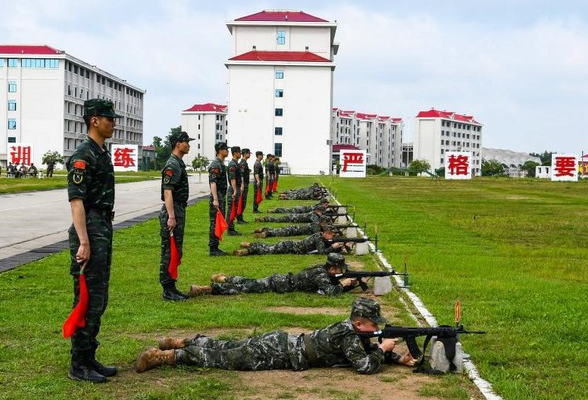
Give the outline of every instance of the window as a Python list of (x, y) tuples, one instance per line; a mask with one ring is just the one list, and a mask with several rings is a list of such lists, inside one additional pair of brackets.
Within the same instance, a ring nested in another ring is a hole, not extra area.
[(284, 31), (278, 31), (277, 40), (277, 44), (280, 45), (285, 45), (286, 43), (286, 32)]
[(11, 130), (15, 130), (16, 128), (16, 119), (10, 118), (12, 119), (8, 119), (8, 129)]
[(276, 78), (277, 79), (284, 79), (284, 71), (282, 70), (278, 70), (275, 72)]
[(8, 111), (16, 111), (17, 109), (17, 105), (16, 100), (8, 100)]
[(8, 59), (8, 67), (17, 67), (18, 65), (18, 60), (16, 59)]
[(283, 89), (276, 89), (275, 92), (275, 97), (279, 97), (279, 98), (283, 97), (284, 92)]
[(281, 127), (275, 127), (275, 135), (277, 136), (281, 136), (283, 132), (283, 128)]
[(16, 82), (9, 82), (8, 85), (8, 92), (14, 93), (17, 92), (17, 86)]
[(283, 116), (283, 109), (281, 108), (276, 108), (275, 111), (275, 116)]
[(278, 157), (282, 157), (282, 143), (275, 143), (274, 151), (274, 155)]
[(2, 58), (0, 58), (0, 67), (4, 67), (5, 65), (5, 60)]

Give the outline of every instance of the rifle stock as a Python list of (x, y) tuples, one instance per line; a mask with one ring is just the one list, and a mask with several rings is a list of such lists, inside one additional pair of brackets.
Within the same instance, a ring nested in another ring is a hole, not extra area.
[(382, 277), (396, 275), (406, 275), (406, 273), (398, 273), (394, 270), (389, 271), (347, 271), (341, 274), (337, 274), (335, 278), (340, 279), (351, 278), (356, 279), (363, 291), (366, 291), (368, 288), (367, 283), (361, 278), (367, 278)]

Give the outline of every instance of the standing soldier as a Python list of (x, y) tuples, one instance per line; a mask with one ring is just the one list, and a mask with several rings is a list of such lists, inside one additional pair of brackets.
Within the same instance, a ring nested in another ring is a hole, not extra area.
[(263, 151), (256, 151), (256, 160), (254, 163), (253, 173), (254, 175), (254, 196), (253, 209), (253, 213), (258, 213), (260, 212), (258, 208), (259, 204), (257, 200), (258, 198), (258, 193), (261, 191), (261, 195), (259, 196), (263, 196), (263, 181), (264, 177), (263, 168), (261, 161), (263, 158)]
[(250, 181), (250, 169), (247, 162), (251, 155), (250, 149), (246, 148), (242, 148), (242, 156), (241, 160), (239, 164), (240, 173), (242, 181), (241, 190), (241, 196), (242, 200), (241, 207), (241, 212), (237, 214), (237, 220), (240, 225), (248, 222), (243, 219), (243, 213), (246, 208), (248, 192), (248, 189)]
[(115, 113), (113, 101), (99, 99), (91, 99), (84, 102), (84, 120), (89, 134), (76, 150), (67, 163), (68, 177), (68, 191), (73, 223), (68, 232), (71, 264), (70, 269), (74, 284), (74, 308), (80, 299), (80, 274), (84, 274), (88, 292), (88, 304), (85, 319), (85, 326), (77, 328), (71, 339), (71, 365), (67, 376), (72, 379), (98, 383), (105, 382), (108, 377), (116, 375), (117, 367), (105, 366), (96, 360), (95, 354), (99, 343), (96, 339), (101, 323), (101, 318), (107, 307), (109, 297), (108, 293), (112, 256), (112, 223), (115, 194), (115, 186), (114, 171), (110, 155), (104, 141), (113, 136), (115, 124), (114, 118), (121, 118)]
[(266, 170), (266, 191), (265, 195), (267, 200), (273, 198), (272, 193), (273, 186), (275, 177), (275, 166), (273, 162), (273, 154), (267, 154), (266, 159), (265, 172)]
[(227, 189), (227, 169), (223, 162), (228, 155), (228, 148), (225, 142), (220, 142), (215, 144), (216, 158), (213, 160), (208, 169), (210, 190), (209, 207), (210, 228), (209, 229), (209, 252), (210, 256), (224, 256), (228, 254), (219, 249), (219, 238), (215, 236), (216, 216), (218, 211), (225, 216), (225, 209)]
[(230, 216), (233, 215), (236, 217), (236, 211), (242, 182), (239, 165), (239, 161), (241, 157), (241, 150), (239, 146), (231, 147), (232, 158), (228, 165), (228, 177), (229, 183), (227, 195), (227, 203), (226, 218), (228, 225), (228, 235), (235, 236), (242, 235), (234, 229), (234, 220), (231, 220)]
[(189, 141), (194, 140), (185, 132), (171, 134), (169, 140), (172, 148), (172, 152), (162, 171), (161, 194), (161, 199), (164, 203), (159, 214), (161, 243), (161, 251), (159, 281), (163, 288), (162, 299), (172, 301), (185, 300), (188, 296), (180, 292), (176, 287), (176, 281), (169, 273), (169, 268), (171, 253), (170, 236), (173, 235), (175, 240), (180, 259), (183, 253), (183, 241), (186, 216), (185, 211), (189, 195), (188, 177), (182, 157), (190, 151)]

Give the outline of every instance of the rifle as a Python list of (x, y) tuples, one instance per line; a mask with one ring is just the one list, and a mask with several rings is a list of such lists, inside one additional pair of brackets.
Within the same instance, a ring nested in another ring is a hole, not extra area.
[[(485, 334), (487, 331), (468, 331), (458, 321), (455, 327), (444, 325), (436, 327), (409, 327), (395, 326), (388, 324), (385, 325), (384, 329), (370, 333), (364, 332), (357, 333), (364, 341), (377, 336), (379, 341), (388, 338), (401, 338), (406, 341), (406, 344), (411, 354), (414, 359), (420, 359), (416, 370), (417, 372), (426, 371), (423, 365), (425, 359), (424, 355), (427, 345), (433, 336), (444, 343), (448, 360), (451, 364), (455, 354), (455, 346), (459, 340), (459, 334)], [(416, 341), (417, 336), (426, 336), (422, 352)], [(452, 371), (456, 367), (452, 364)]]
[(390, 271), (347, 271), (341, 274), (337, 274), (334, 276), (338, 279), (352, 278), (357, 279), (358, 283), (364, 292), (368, 289), (367, 283), (361, 278), (367, 278), (382, 277), (396, 275), (401, 275), (406, 277), (408, 274), (407, 272), (401, 273), (396, 272), (394, 269)]

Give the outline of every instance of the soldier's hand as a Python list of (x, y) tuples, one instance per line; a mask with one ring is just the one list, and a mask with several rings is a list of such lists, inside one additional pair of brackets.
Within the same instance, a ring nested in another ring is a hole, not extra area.
[(355, 285), (356, 283), (356, 279), (354, 278), (346, 278), (342, 280), (341, 279), (340, 284), (344, 287), (350, 287)]
[(175, 217), (169, 217), (167, 221), (167, 227), (169, 232), (172, 232), (175, 227), (176, 227), (177, 223)]
[(90, 258), (91, 253), (90, 244), (88, 243), (86, 244), (80, 244), (80, 245), (76, 254), (75, 259), (78, 264), (83, 267), (85, 267), (88, 262)]
[(393, 350), (396, 344), (397, 339), (386, 338), (388, 339), (383, 339), (379, 346), (380, 349), (385, 352), (389, 352)]

